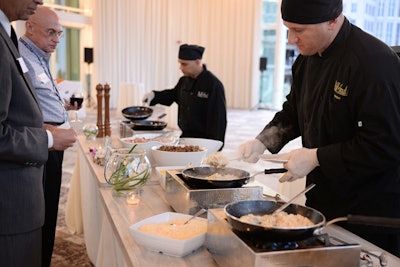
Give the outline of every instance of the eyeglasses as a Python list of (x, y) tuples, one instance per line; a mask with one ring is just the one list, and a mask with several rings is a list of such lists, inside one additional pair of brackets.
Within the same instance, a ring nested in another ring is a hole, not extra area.
[(56, 38), (54, 37), (60, 38), (64, 37), (64, 32), (62, 31), (58, 31), (54, 29), (49, 28), (47, 29), (42, 29), (45, 27), (43, 27), (37, 23), (30, 21), (30, 23), (40, 26), (38, 27), (47, 37)]
[(57, 31), (53, 29), (48, 29), (44, 31), (48, 37), (52, 37), (52, 38), (56, 37), (60, 38), (64, 37), (64, 32), (62, 31)]

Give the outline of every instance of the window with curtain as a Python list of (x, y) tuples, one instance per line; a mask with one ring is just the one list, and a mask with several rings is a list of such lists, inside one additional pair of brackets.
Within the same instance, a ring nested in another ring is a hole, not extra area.
[(44, 3), (47, 4), (54, 4), (63, 6), (79, 8), (79, 0), (45, 0)]
[(51, 63), (54, 64), (54, 68), (57, 78), (60, 78), (68, 80), (80, 80), (80, 30), (73, 28), (64, 28), (65, 36), (61, 39), (54, 56), (55, 60), (56, 61)]
[(262, 18), (261, 53), (260, 57), (265, 58), (267, 63), (266, 70), (260, 71), (260, 81), (259, 104), (259, 108), (270, 108), (273, 98), (274, 83), (273, 83), (275, 67), (274, 64), (275, 58), (276, 34), (277, 12), (278, 5), (277, 1), (264, 0), (262, 7)]
[[(52, 71), (55, 75), (55, 77), (67, 80), (80, 80), (80, 29), (76, 28), (68, 27), (63, 27), (64, 37), (60, 39), (60, 43), (59, 43), (55, 52), (51, 60), (51, 67)], [(79, 0), (45, 0), (44, 4), (56, 10), (63, 10), (66, 12), (71, 12), (75, 13), (74, 10), (78, 9), (80, 6)]]
[[(274, 84), (275, 74), (277, 70), (274, 65), (276, 48), (280, 45), (286, 45), (285, 71), (282, 94), (282, 102), (290, 89), (291, 83), (291, 74), (290, 69), (298, 53), (296, 47), (288, 44), (280, 43), (276, 41), (277, 15), (279, 11), (278, 0), (263, 0), (262, 15), (262, 25), (261, 48), (260, 57), (267, 57), (267, 70), (260, 73), (260, 80), (259, 107), (264, 108), (270, 108), (274, 95), (274, 90), (279, 90), (279, 88), (274, 88)], [(400, 2), (397, 0), (390, 0), (366, 1), (362, 3), (358, 0), (343, 0), (343, 12), (349, 21), (380, 39), (390, 46), (399, 45), (400, 37)]]

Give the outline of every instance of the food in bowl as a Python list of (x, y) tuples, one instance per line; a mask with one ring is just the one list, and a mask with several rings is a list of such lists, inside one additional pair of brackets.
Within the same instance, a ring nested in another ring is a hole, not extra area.
[(207, 150), (206, 148), (197, 146), (192, 146), (170, 145), (163, 145), (161, 146), (153, 146), (151, 150), (151, 154), (157, 166), (200, 166), (202, 162), (205, 157)]
[(312, 226), (314, 226), (314, 224), (310, 219), (299, 214), (290, 214), (286, 212), (282, 211), (281, 212), (263, 215), (259, 215), (251, 214), (244, 215), (239, 218), (240, 221), (246, 223), (259, 225), (265, 227), (293, 228)]
[(150, 161), (151, 165), (152, 165), (156, 164), (152, 156), (151, 149), (153, 146), (170, 145), (174, 145), (178, 142), (179, 138), (175, 136), (167, 137), (163, 137), (162, 133), (148, 133), (144, 134), (136, 134), (131, 137), (121, 138), (120, 141), (123, 147), (127, 148), (131, 148), (132, 146), (136, 145), (137, 148), (144, 149), (148, 158)]
[(141, 231), (149, 234), (156, 235), (168, 238), (183, 240), (189, 239), (204, 233), (207, 231), (207, 222), (203, 220), (191, 220), (186, 224), (187, 219), (173, 219), (166, 222), (158, 223), (151, 223), (142, 225), (139, 229)]
[(179, 145), (198, 145), (198, 146), (206, 148), (207, 150), (206, 156), (208, 156), (216, 152), (221, 148), (223, 144), (221, 141), (212, 139), (201, 138), (197, 138), (181, 137), (179, 140)]
[(171, 146), (163, 145), (158, 148), (158, 150), (162, 151), (179, 152), (195, 152), (202, 151), (200, 147), (198, 146), (189, 145), (181, 146)]
[(173, 136), (167, 137), (163, 137), (163, 134), (159, 133), (147, 133), (145, 134), (136, 134), (130, 137), (121, 138), (120, 140), (124, 147), (131, 147), (136, 144), (144, 144), (152, 142), (154, 142), (150, 147), (158, 144), (161, 145), (173, 145), (177, 143), (178, 141), (178, 137)]
[(174, 139), (172, 138), (154, 138), (138, 137), (134, 137), (132, 138), (125, 138), (124, 141), (128, 143), (134, 144), (138, 144), (147, 143), (153, 141), (164, 143), (170, 143), (174, 141)]
[(151, 141), (153, 139), (149, 139), (142, 137), (136, 137), (138, 138), (128, 139), (124, 140), (129, 143), (143, 143)]
[[(152, 251), (160, 252), (169, 255), (179, 257), (183, 257), (191, 253), (201, 247), (204, 243), (207, 230), (207, 219), (197, 217), (190, 221), (187, 225), (193, 225), (191, 226), (186, 226), (191, 229), (198, 223), (201, 225), (201, 230), (196, 235), (192, 234), (183, 238), (167, 237), (154, 229), (150, 229), (150, 233), (142, 230), (148, 227), (151, 228), (158, 226), (157, 225), (163, 228), (172, 228), (171, 223), (181, 224), (192, 217), (191, 215), (173, 212), (166, 212), (148, 218), (138, 222), (129, 227), (129, 231), (133, 239), (139, 244)], [(177, 226), (181, 228), (178, 224)]]

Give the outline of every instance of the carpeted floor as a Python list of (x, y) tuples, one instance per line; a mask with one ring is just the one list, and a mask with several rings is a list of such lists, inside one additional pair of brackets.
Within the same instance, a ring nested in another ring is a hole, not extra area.
[(58, 217), (55, 245), (54, 248), (51, 266), (54, 267), (87, 267), (94, 266), (90, 261), (87, 254), (83, 235), (71, 234), (66, 226), (65, 219), (65, 207), (72, 173), (76, 158), (77, 144), (65, 151), (63, 165), (63, 174), (60, 198)]
[[(58, 222), (55, 245), (52, 262), (52, 267), (74, 266), (79, 267), (93, 266), (86, 253), (85, 243), (83, 235), (79, 235), (71, 234), (68, 230), (65, 223), (65, 206), (69, 187), (73, 169), (75, 164), (77, 145), (65, 151), (63, 166), (63, 177), (58, 218)], [(271, 119), (275, 112), (264, 110), (228, 110), (228, 123), (225, 144), (223, 151), (230, 154), (235, 152), (240, 144), (256, 136), (263, 128), (267, 122)], [(82, 134), (81, 130), (84, 124), (88, 122), (96, 122), (96, 110), (86, 110), (86, 117), (82, 119), (83, 121), (72, 126), (78, 131), (78, 134)], [(110, 112), (112, 128), (113, 133), (119, 133), (118, 128), (118, 122), (123, 117), (114, 110)], [(254, 170), (259, 170), (261, 166), (254, 165), (244, 165), (243, 168), (251, 172)], [(299, 145), (298, 140), (294, 140), (293, 145), (287, 145), (286, 149)], [(271, 181), (270, 177), (263, 178)]]

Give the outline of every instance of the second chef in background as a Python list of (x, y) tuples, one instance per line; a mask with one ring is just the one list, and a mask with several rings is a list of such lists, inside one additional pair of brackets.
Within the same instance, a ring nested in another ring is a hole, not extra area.
[(220, 80), (208, 70), (202, 62), (202, 56), (205, 48), (197, 45), (192, 45), (184, 44), (180, 46), (178, 60), (183, 75), (173, 89), (168, 89), (161, 91), (152, 91), (146, 94), (143, 98), (143, 103), (148, 103), (152, 106), (158, 104), (169, 106), (175, 102), (178, 104), (178, 125), (182, 132), (181, 137), (187, 137), (204, 138), (218, 140), (224, 142), (227, 123), (226, 103), (224, 87)]

